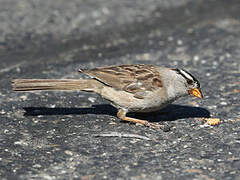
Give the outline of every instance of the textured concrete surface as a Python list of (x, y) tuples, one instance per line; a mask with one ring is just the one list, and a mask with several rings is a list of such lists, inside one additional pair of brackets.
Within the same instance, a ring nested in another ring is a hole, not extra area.
[[(111, 1), (105, 0), (96, 1), (92, 0), (51, 1), (31, 0), (0, 0), (0, 144), (0, 179), (81, 179), (85, 180), (98, 179), (202, 179), (239, 179), (240, 169), (240, 62), (240, 0), (163, 0), (159, 1), (153, 0), (115, 0)], [(190, 97), (179, 100), (160, 112), (135, 116), (166, 124), (171, 130), (167, 132), (158, 131), (127, 123), (120, 122), (116, 115), (116, 110), (105, 101), (96, 95), (80, 92), (56, 92), (16, 93), (11, 90), (10, 81), (15, 78), (76, 78), (83, 77), (76, 71), (80, 67), (90, 68), (99, 66), (128, 63), (147, 63), (171, 67), (183, 67), (197, 76), (201, 83), (205, 99), (201, 101)], [(202, 117), (211, 117), (220, 118), (222, 124), (212, 127), (207, 125)], [(103, 135), (117, 133), (120, 137), (109, 137)]]

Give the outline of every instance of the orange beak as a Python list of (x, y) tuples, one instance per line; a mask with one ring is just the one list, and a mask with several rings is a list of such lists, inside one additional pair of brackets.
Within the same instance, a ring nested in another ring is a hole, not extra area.
[(203, 98), (203, 97), (202, 93), (200, 89), (195, 88), (190, 90), (189, 89), (189, 94), (201, 99)]

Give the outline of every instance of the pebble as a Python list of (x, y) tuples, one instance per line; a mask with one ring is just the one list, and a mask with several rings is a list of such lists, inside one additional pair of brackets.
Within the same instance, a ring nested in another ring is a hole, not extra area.
[(33, 167), (36, 168), (40, 168), (43, 167), (39, 164), (34, 164)]
[(65, 154), (72, 156), (73, 154), (73, 152), (68, 150), (63, 151), (65, 152)]
[(177, 40), (177, 44), (180, 45), (184, 44), (183, 43), (183, 41), (181, 40)]
[(2, 115), (7, 113), (3, 110), (1, 110), (0, 113)]
[(208, 106), (208, 109), (216, 109), (218, 107), (215, 105), (211, 106)]
[(27, 96), (26, 95), (22, 95), (21, 97), (20, 95), (20, 99), (25, 100), (27, 99)]
[(52, 108), (55, 108), (56, 106), (57, 105), (53, 104), (49, 106)]
[(97, 99), (93, 97), (89, 97), (88, 100), (92, 103), (94, 103), (96, 100)]
[(226, 57), (229, 58), (231, 57), (231, 54), (230, 53), (226, 53)]
[(194, 61), (199, 61), (200, 57), (199, 59), (199, 56), (195, 55), (193, 58)]
[(219, 104), (223, 105), (227, 105), (227, 102), (222, 102)]
[(215, 60), (213, 63), (214, 66), (217, 66), (218, 64), (217, 60), (216, 62)]
[(6, 128), (4, 131), (5, 134), (9, 132), (8, 128), (7, 130)]

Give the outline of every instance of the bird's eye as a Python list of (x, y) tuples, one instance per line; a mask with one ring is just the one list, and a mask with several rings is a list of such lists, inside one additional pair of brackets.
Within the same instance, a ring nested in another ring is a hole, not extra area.
[(193, 81), (189, 79), (188, 78), (187, 83), (190, 85), (194, 84), (193, 83)]

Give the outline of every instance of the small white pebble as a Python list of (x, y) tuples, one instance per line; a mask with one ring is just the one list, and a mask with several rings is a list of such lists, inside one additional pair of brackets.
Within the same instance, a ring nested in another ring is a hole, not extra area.
[(16, 69), (17, 72), (21, 72), (21, 70), (18, 66)]
[(71, 156), (73, 155), (73, 152), (68, 150), (65, 150), (64, 153)]
[(26, 142), (22, 140), (18, 141), (16, 141), (15, 140), (14, 145), (18, 145), (27, 146), (28, 145), (27, 142)]
[(211, 106), (208, 106), (209, 109), (216, 109), (218, 107), (215, 105)]
[(88, 100), (92, 103), (94, 103), (96, 100), (97, 99), (93, 97), (89, 97)]
[(10, 130), (6, 129), (5, 128), (4, 133), (8, 133), (9, 131)]
[(177, 60), (176, 62), (175, 60), (173, 63), (174, 66), (177, 66), (178, 64)]
[(6, 114), (7, 113), (3, 110), (1, 110), (0, 113), (0, 114), (4, 115), (2, 114)]
[(33, 120), (34, 123), (38, 123), (40, 121), (36, 120)]
[(202, 128), (209, 127), (211, 126), (209, 125), (206, 123), (202, 125), (198, 125)]
[(55, 108), (56, 106), (57, 105), (53, 104), (49, 106), (52, 108)]
[(193, 58), (194, 61), (199, 61), (200, 57), (199, 59), (199, 56), (195, 55)]
[(214, 66), (217, 66), (218, 64), (217, 60), (216, 62), (215, 60), (213, 63)]
[(183, 43), (183, 41), (181, 40), (177, 40), (177, 44), (180, 45), (184, 44)]
[(222, 102), (219, 104), (223, 105), (227, 105), (227, 102)]
[(39, 164), (34, 164), (33, 167), (36, 168), (40, 168), (42, 166)]
[(231, 57), (231, 54), (230, 53), (226, 53), (226, 57), (229, 58)]
[(20, 95), (20, 99), (25, 100), (27, 99), (27, 96), (26, 95), (22, 95), (21, 97)]

